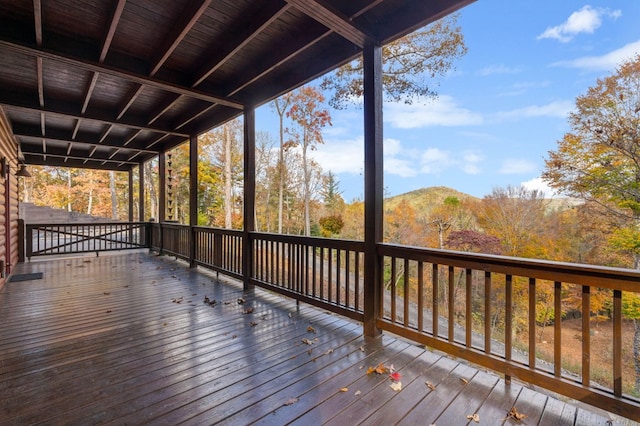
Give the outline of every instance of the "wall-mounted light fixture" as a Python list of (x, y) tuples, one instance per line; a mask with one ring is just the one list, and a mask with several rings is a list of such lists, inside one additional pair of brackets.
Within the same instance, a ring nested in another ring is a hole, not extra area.
[(20, 163), (17, 171), (16, 174), (17, 177), (23, 177), (27, 178), (32, 176), (31, 175), (26, 167), (27, 166), (23, 163)]

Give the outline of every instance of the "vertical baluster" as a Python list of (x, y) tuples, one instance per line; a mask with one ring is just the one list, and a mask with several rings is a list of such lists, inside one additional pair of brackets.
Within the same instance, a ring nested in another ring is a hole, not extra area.
[(439, 285), (439, 269), (438, 265), (434, 263), (432, 266), (432, 319), (433, 335), (436, 339), (439, 335), (439, 324), (438, 320), (439, 316), (439, 305), (438, 301)]
[(472, 334), (473, 330), (472, 319), (472, 271), (470, 268), (466, 268), (465, 274), (466, 276), (466, 289), (465, 302), (466, 306), (465, 319), (466, 324), (465, 326), (466, 330), (465, 343), (467, 347), (472, 347)]
[(613, 391), (615, 396), (620, 397), (622, 396), (622, 291), (618, 290), (614, 290), (613, 293), (613, 360)]
[(417, 292), (417, 323), (418, 331), (423, 333), (424, 325), (424, 314), (423, 316), (424, 308), (424, 264), (422, 261), (418, 261), (417, 268), (418, 281), (417, 284), (418, 285)]
[(342, 250), (338, 249), (336, 251), (336, 304), (340, 306), (341, 296), (341, 261), (341, 254)]
[(327, 289), (328, 287), (328, 293), (327, 297), (329, 302), (333, 301), (332, 287), (333, 289), (333, 250), (332, 248), (328, 248), (328, 284)]
[(455, 331), (454, 326), (455, 322), (454, 318), (455, 302), (455, 285), (455, 269), (453, 266), (449, 266), (448, 269), (448, 340), (453, 342), (455, 337), (454, 333)]
[(345, 252), (345, 269), (344, 267), (345, 275), (345, 305), (350, 307), (350, 263), (353, 251), (347, 250)]
[(324, 288), (325, 266), (324, 258), (325, 248), (321, 246), (320, 251), (320, 299), (324, 301)]
[(396, 321), (396, 273), (397, 275), (396, 267), (396, 258), (392, 256), (391, 261), (391, 284), (390, 288), (391, 296), (391, 321), (394, 322)]
[(316, 297), (317, 285), (317, 264), (318, 260), (317, 257), (318, 247), (316, 246), (312, 246), (311, 258), (312, 264), (312, 279), (311, 283), (312, 289), (311, 293), (314, 298)]
[(529, 367), (533, 369), (536, 365), (536, 279), (531, 277), (529, 279), (529, 313), (528, 317), (529, 335)]
[(562, 296), (562, 283), (557, 281), (554, 284), (554, 375), (561, 378), (562, 370), (562, 336), (561, 332), (562, 308), (561, 300)]
[(491, 354), (491, 336), (492, 332), (491, 321), (492, 314), (491, 313), (492, 287), (492, 275), (490, 271), (485, 271), (484, 290), (484, 323), (485, 328), (484, 345), (484, 350), (486, 354)]
[(360, 258), (361, 254), (359, 251), (355, 251), (355, 281), (354, 285), (355, 299), (355, 310), (358, 311), (360, 310)]
[(590, 286), (582, 286), (582, 382), (583, 386), (590, 387), (590, 351), (591, 347), (590, 342)]
[(404, 292), (403, 290), (404, 296), (404, 308), (403, 312), (404, 322), (404, 326), (408, 327), (410, 322), (409, 302), (410, 297), (409, 280), (409, 259), (405, 257), (404, 262), (403, 286)]
[[(506, 275), (505, 278), (505, 338), (504, 336), (505, 344), (505, 360), (509, 362), (512, 358), (512, 328), (513, 314), (512, 309), (513, 305), (512, 298), (512, 275)], [(505, 375), (505, 383), (511, 383), (511, 375)]]

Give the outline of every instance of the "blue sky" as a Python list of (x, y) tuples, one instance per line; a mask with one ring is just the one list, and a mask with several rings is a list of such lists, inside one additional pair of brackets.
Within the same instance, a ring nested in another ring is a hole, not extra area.
[[(619, 63), (640, 53), (640, 1), (506, 0), (480, 0), (461, 11), (459, 20), (468, 48), (468, 54), (455, 64), (455, 69), (439, 81), (437, 100), (417, 102), (411, 105), (387, 102), (384, 107), (384, 182), (386, 195), (394, 195), (429, 186), (447, 186), (478, 197), (490, 194), (494, 187), (520, 184), (552, 194), (539, 179), (547, 152), (556, 148), (556, 144), (569, 129), (566, 118), (577, 97), (582, 94), (600, 78), (612, 74)], [(363, 148), (362, 111), (354, 108), (343, 111), (331, 110), (334, 125), (324, 132), (325, 142), (312, 154), (325, 171), (332, 170), (338, 177), (343, 196), (348, 201), (363, 197)], [(275, 122), (270, 109), (265, 106), (257, 111), (258, 129), (277, 133), (270, 123)]]

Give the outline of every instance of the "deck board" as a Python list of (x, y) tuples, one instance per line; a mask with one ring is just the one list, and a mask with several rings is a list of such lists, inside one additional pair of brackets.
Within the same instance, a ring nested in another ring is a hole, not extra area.
[[(478, 413), (482, 424), (501, 424), (512, 406), (528, 416), (526, 424), (605, 424), (608, 418), (582, 407), (578, 408), (514, 383), (507, 385), (501, 378), (387, 334), (378, 339), (363, 338), (361, 324), (258, 289), (245, 293), (237, 282), (216, 277), (216, 273), (188, 267), (175, 259), (139, 252), (133, 253), (32, 262), (18, 266), (18, 272), (43, 272), (43, 279), (8, 283), (0, 291), (0, 419), (2, 424), (224, 424), (228, 425), (321, 424), (466, 424), (466, 415)], [(388, 374), (366, 374), (367, 368), (381, 364), (392, 366), (401, 374), (402, 390), (393, 391)], [(204, 303), (205, 296), (218, 302), (214, 307)]]

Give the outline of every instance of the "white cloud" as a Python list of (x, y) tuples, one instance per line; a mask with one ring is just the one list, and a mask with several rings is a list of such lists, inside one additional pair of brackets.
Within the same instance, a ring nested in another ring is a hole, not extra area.
[(384, 117), (384, 121), (389, 123), (396, 128), (408, 129), (428, 127), (433, 126), (460, 126), (477, 125), (482, 124), (483, 120), (482, 115), (471, 111), (457, 105), (453, 97), (445, 95), (441, 95), (435, 100), (425, 100), (426, 103), (415, 102), (412, 104), (406, 104), (402, 102), (397, 102), (385, 104)]
[(364, 165), (364, 141), (362, 136), (354, 139), (343, 139), (327, 140), (324, 145), (319, 145), (316, 150), (310, 153), (314, 160), (326, 171), (330, 170), (335, 173), (347, 173), (358, 174), (362, 172)]
[(562, 61), (551, 64), (554, 66), (583, 69), (593, 71), (610, 71), (614, 69), (623, 62), (630, 60), (640, 53), (640, 40), (628, 44), (620, 48), (600, 56), (587, 56), (567, 61)]
[(603, 17), (607, 17), (612, 19), (616, 19), (621, 16), (621, 10), (615, 10), (613, 11), (607, 8), (594, 8), (589, 5), (587, 5), (572, 13), (565, 22), (553, 27), (549, 27), (542, 33), (536, 39), (545, 39), (547, 38), (556, 39), (564, 43), (569, 42), (576, 35), (582, 33), (592, 34), (595, 30), (601, 26)]
[(418, 174), (418, 170), (414, 169), (414, 163), (408, 160), (405, 160), (393, 157), (384, 159), (384, 171), (390, 174), (395, 175), (406, 178), (409, 177), (414, 177)]
[(496, 116), (499, 120), (510, 119), (518, 119), (536, 117), (553, 117), (566, 118), (568, 113), (573, 109), (574, 105), (572, 101), (555, 101), (544, 105), (533, 105), (508, 111), (498, 112)]
[(530, 173), (536, 170), (536, 164), (528, 160), (522, 159), (504, 159), (501, 167), (498, 172), (501, 174), (519, 174)]
[(484, 157), (476, 152), (467, 151), (463, 153), (462, 160), (461, 168), (466, 174), (476, 175), (481, 173), (481, 170), (478, 164), (484, 160)]
[(429, 148), (422, 152), (420, 160), (421, 167), (420, 172), (427, 174), (436, 174), (441, 172), (455, 163), (453, 158), (451, 152), (442, 150), (437, 148)]
[(541, 177), (538, 177), (521, 183), (524, 188), (530, 191), (537, 190), (543, 193), (546, 198), (554, 198), (560, 196), (550, 187), (547, 184)]
[(516, 74), (521, 72), (521, 68), (517, 67), (509, 67), (503, 64), (496, 65), (491, 65), (484, 68), (477, 72), (481, 76), (486, 76), (500, 74)]

